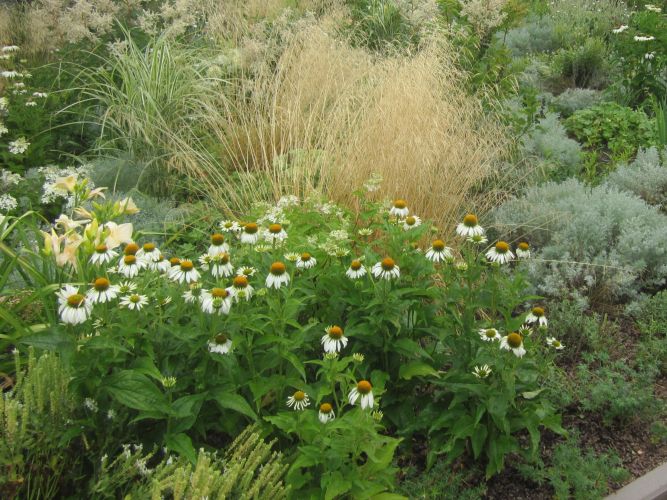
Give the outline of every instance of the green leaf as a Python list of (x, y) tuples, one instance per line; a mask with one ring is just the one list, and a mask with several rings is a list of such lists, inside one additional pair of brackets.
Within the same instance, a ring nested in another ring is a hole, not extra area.
[(533, 399), (539, 395), (540, 393), (544, 391), (544, 388), (534, 391), (524, 392), (521, 394), (523, 398), (528, 399), (528, 400)]
[(321, 486), (325, 492), (325, 500), (331, 500), (344, 494), (350, 491), (352, 485), (351, 481), (345, 479), (339, 471), (336, 471), (323, 475), (321, 479)]
[(112, 375), (103, 382), (102, 388), (107, 390), (111, 396), (123, 405), (133, 409), (151, 412), (156, 411), (162, 412), (165, 416), (171, 411), (164, 395), (155, 385), (152, 381), (142, 374), (132, 370), (123, 370)]
[(253, 420), (257, 420), (257, 414), (243, 397), (237, 394), (229, 392), (222, 392), (213, 395), (213, 399), (223, 408), (235, 411), (249, 417)]
[(282, 355), (283, 358), (290, 362), (291, 365), (296, 369), (305, 382), (306, 377), (305, 370), (303, 364), (295, 354), (291, 352), (283, 352)]
[(406, 379), (408, 380), (416, 376), (432, 376), (439, 377), (438, 372), (430, 365), (424, 362), (418, 361), (413, 361), (405, 365), (402, 365), (399, 370), (399, 377), (402, 379)]
[(185, 457), (193, 464), (195, 464), (197, 459), (195, 450), (190, 437), (183, 433), (177, 433), (179, 434), (167, 435), (165, 441), (167, 448)]
[(473, 450), (474, 458), (476, 459), (479, 457), (482, 450), (485, 442), (488, 435), (488, 431), (486, 427), (487, 426), (479, 425), (475, 427), (475, 428), (473, 433), (471, 437), (471, 442)]

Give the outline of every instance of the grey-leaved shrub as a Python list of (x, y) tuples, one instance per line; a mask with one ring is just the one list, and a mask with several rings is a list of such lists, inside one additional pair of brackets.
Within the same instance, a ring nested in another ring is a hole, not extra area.
[[(638, 196), (651, 205), (655, 205), (663, 211), (667, 210), (667, 162), (661, 162), (660, 156), (655, 146), (645, 150), (640, 150), (633, 162), (620, 166), (607, 177), (606, 184), (621, 190), (628, 191)], [(663, 159), (667, 154), (667, 149), (664, 150)]]
[(602, 92), (598, 90), (585, 88), (569, 88), (553, 99), (552, 104), (563, 117), (567, 117), (579, 110), (587, 108), (599, 103), (603, 100)]
[(513, 233), (518, 237), (527, 238), (535, 249), (534, 258), (525, 264), (538, 293), (554, 297), (569, 297), (585, 305), (616, 304), (633, 300), (643, 292), (655, 290), (664, 285), (667, 275), (667, 216), (635, 195), (604, 185), (591, 188), (574, 179), (559, 183), (551, 182), (528, 190), (523, 197), (508, 201), (495, 212), (495, 221), (502, 234)]
[(510, 30), (503, 36), (501, 32), (497, 34), (497, 38), (501, 39), (514, 57), (520, 57), (539, 52), (549, 52), (559, 48), (559, 42), (552, 18), (546, 17), (530, 16), (523, 25)]
[(582, 156), (582, 150), (578, 142), (568, 137), (566, 130), (559, 120), (558, 113), (546, 113), (545, 117), (539, 120), (524, 140), (523, 144), (525, 153), (536, 156), (551, 166), (551, 175), (558, 177), (574, 176), (578, 171)]

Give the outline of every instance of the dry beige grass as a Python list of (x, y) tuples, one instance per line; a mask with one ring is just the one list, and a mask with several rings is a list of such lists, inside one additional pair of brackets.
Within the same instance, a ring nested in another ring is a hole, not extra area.
[(318, 193), (344, 204), (354, 204), (352, 192), (377, 171), (385, 179), (374, 196), (380, 198), (404, 197), (416, 213), (448, 226), (466, 210), (483, 212), (493, 200), (487, 194), (482, 197), (472, 194), (476, 185), (492, 176), (508, 145), (508, 140), (499, 124), (484, 114), (479, 100), (466, 94), (463, 77), (454, 65), (451, 48), (442, 43), (432, 43), (417, 53), (378, 58), (334, 38), (315, 24), (296, 35), (279, 60), (275, 70), (238, 83), (235, 95), (223, 94), (209, 108), (203, 119), (220, 144), (222, 170), (205, 168), (208, 190), (220, 205), (230, 205), (228, 169), (236, 171), (242, 185), (236, 192), (269, 199), (288, 193), (303, 195)]

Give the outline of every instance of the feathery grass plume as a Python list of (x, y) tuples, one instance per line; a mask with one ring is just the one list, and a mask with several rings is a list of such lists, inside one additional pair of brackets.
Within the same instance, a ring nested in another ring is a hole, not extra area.
[(36, 359), (33, 349), (29, 349), (26, 370), (22, 367), (19, 353), (15, 350), (16, 382), (12, 390), (0, 396), (0, 467), (7, 473), (0, 476), (0, 496), (7, 497), (13, 493), (20, 497), (36, 495), (42, 498), (54, 498), (65, 470), (72, 465), (66, 458), (67, 449), (62, 446), (61, 437), (75, 411), (75, 401), (68, 391), (70, 376), (57, 356), (48, 353)]
[[(111, 464), (103, 460), (101, 472), (91, 492), (107, 496), (115, 491), (129, 491), (125, 498), (138, 499), (160, 499), (167, 495), (175, 500), (202, 498), (224, 499), (229, 498), (259, 499), (263, 498), (282, 499), (287, 497), (288, 490), (283, 483), (283, 478), (288, 467), (280, 453), (271, 451), (275, 441), (267, 443), (261, 438), (256, 427), (252, 426), (245, 429), (231, 445), (222, 460), (214, 453), (199, 450), (194, 465), (184, 457), (176, 459), (172, 457), (165, 458), (152, 469), (147, 466), (153, 461), (154, 453), (143, 454), (141, 447), (125, 445), (124, 450)], [(135, 481), (138, 472), (143, 477), (139, 482)]]
[[(221, 156), (219, 162), (226, 167), (223, 171), (214, 164), (200, 166), (207, 175), (199, 180), (210, 186), (207, 190), (220, 206), (231, 206), (252, 198), (277, 199), (283, 194), (306, 195), (319, 192), (340, 203), (354, 204), (355, 198), (349, 186), (360, 186), (377, 171), (385, 180), (373, 195), (376, 199), (400, 197), (409, 199), (415, 211), (441, 224), (459, 217), (462, 207), (475, 205), (480, 213), (493, 203), (492, 197), (471, 198), (472, 189), (493, 174), (496, 163), (505, 151), (507, 139), (500, 124), (484, 114), (479, 100), (466, 94), (463, 84), (465, 77), (456, 68), (453, 49), (441, 41), (429, 43), (417, 53), (378, 58), (329, 35), (318, 24), (302, 30), (294, 36), (272, 71), (264, 70), (252, 80), (235, 81), (233, 91), (219, 95), (219, 101), (211, 103), (201, 117), (205, 128), (214, 134)], [(230, 169), (237, 183), (231, 183)]]

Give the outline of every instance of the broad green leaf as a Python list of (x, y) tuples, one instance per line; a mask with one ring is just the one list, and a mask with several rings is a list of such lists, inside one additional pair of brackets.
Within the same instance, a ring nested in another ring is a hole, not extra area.
[(405, 365), (402, 365), (399, 370), (399, 377), (403, 379), (410, 379), (416, 376), (432, 376), (439, 377), (438, 372), (430, 365), (424, 362), (420, 361), (413, 361)]
[(167, 448), (187, 458), (192, 464), (196, 463), (197, 458), (195, 449), (189, 436), (183, 433), (177, 433), (179, 434), (166, 435), (165, 442)]
[(223, 408), (235, 411), (244, 415), (245, 415), (253, 420), (257, 420), (257, 415), (252, 408), (244, 398), (237, 394), (229, 392), (214, 393), (212, 398)]
[(544, 391), (544, 388), (534, 391), (524, 392), (521, 394), (523, 398), (528, 399), (528, 400), (533, 399), (539, 395), (540, 393)]
[(103, 383), (102, 388), (107, 390), (113, 398), (123, 405), (133, 409), (146, 411), (150, 412), (155, 411), (160, 411), (167, 415), (170, 410), (166, 399), (164, 395), (156, 386), (153, 382), (144, 375), (132, 370), (125, 370), (116, 373), (107, 378)]
[(480, 455), (487, 437), (488, 433), (487, 427), (483, 425), (479, 425), (475, 427), (475, 428), (473, 433), (471, 437), (471, 442), (473, 450), (474, 458), (477, 459)]

